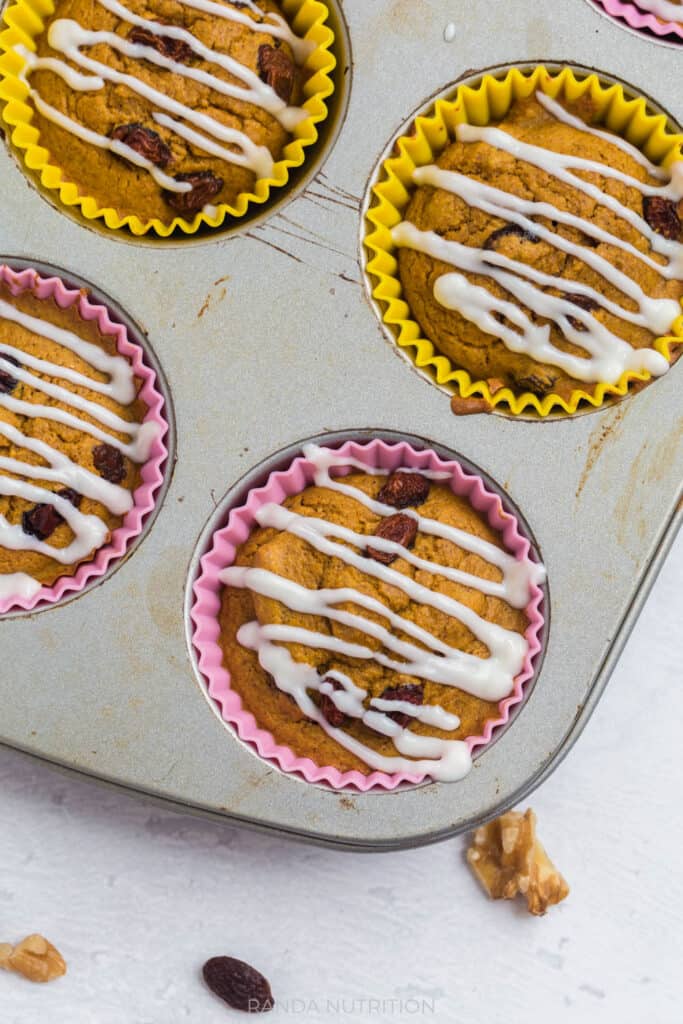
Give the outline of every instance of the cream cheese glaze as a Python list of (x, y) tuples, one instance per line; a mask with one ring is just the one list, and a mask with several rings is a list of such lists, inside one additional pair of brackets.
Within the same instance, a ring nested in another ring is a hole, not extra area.
[[(401, 512), (416, 519), (419, 532), (435, 535), (481, 557), (501, 570), (502, 580), (495, 582), (417, 557), (404, 547), (377, 536), (360, 534), (327, 520), (295, 513), (277, 504), (265, 504), (254, 514), (258, 525), (292, 533), (325, 554), (404, 592), (412, 601), (434, 608), (464, 624), (488, 648), (488, 657), (482, 659), (452, 647), (422, 627), (399, 614), (378, 599), (351, 587), (313, 590), (268, 570), (233, 565), (221, 571), (220, 580), (225, 586), (243, 588), (278, 601), (293, 612), (320, 616), (354, 629), (380, 642), (379, 649), (296, 626), (250, 622), (238, 629), (237, 642), (256, 653), (261, 667), (272, 676), (279, 688), (294, 697), (300, 709), (334, 739), (374, 769), (389, 772), (422, 773), (442, 781), (454, 781), (468, 772), (471, 761), (466, 741), (419, 736), (395, 722), (384, 711), (401, 712), (444, 731), (457, 730), (460, 720), (438, 705), (415, 706), (407, 702), (372, 698), (369, 709), (363, 705), (368, 693), (343, 672), (331, 671), (322, 680), (314, 667), (294, 660), (283, 644), (294, 643), (364, 661), (371, 660), (394, 671), (459, 688), (482, 699), (496, 701), (510, 695), (529, 651), (527, 638), (482, 617), (471, 608), (366, 555), (367, 547), (398, 554), (416, 566), (507, 601), (514, 608), (524, 608), (532, 598), (532, 589), (545, 581), (545, 567), (527, 558), (519, 559), (478, 536), (426, 517), (409, 507)], [(390, 516), (397, 511), (330, 473), (335, 468), (350, 467), (381, 476), (387, 472), (312, 444), (305, 446), (303, 455), (315, 466), (314, 484), (345, 494), (380, 516)], [(339, 710), (392, 739), (400, 757), (383, 756), (328, 722), (307, 691), (324, 692)], [(381, 617), (381, 623), (338, 607), (349, 604)], [(420, 470), (421, 476), (442, 481), (449, 474)]]
[[(271, 178), (275, 163), (267, 147), (254, 144), (246, 133), (223, 124), (215, 118), (192, 109), (139, 79), (88, 56), (83, 50), (102, 43), (131, 59), (147, 61), (175, 74), (204, 84), (220, 94), (237, 98), (266, 110), (290, 133), (307, 115), (302, 108), (290, 106), (260, 77), (240, 62), (207, 46), (185, 28), (160, 23), (135, 14), (117, 0), (95, 0), (106, 10), (130, 24), (159, 37), (169, 37), (186, 43), (202, 59), (217, 66), (239, 80), (240, 86), (202, 70), (173, 60), (149, 46), (132, 42), (114, 32), (88, 30), (72, 19), (58, 19), (49, 24), (48, 39), (50, 46), (72, 63), (52, 57), (39, 57), (23, 46), (15, 48), (26, 63), (20, 76), (28, 88), (30, 97), (40, 114), (88, 144), (111, 151), (149, 172), (164, 190), (180, 193), (191, 192), (192, 184), (175, 180), (124, 143), (91, 130), (50, 105), (30, 83), (31, 74), (37, 70), (48, 70), (60, 76), (70, 88), (78, 92), (99, 91), (107, 82), (127, 87), (153, 104), (153, 119), (207, 153), (232, 164), (250, 169), (259, 178)], [(264, 32), (289, 44), (298, 62), (303, 63), (314, 48), (314, 44), (297, 36), (280, 15), (272, 13), (267, 16), (251, 2), (243, 4), (263, 19), (257, 22), (243, 11), (206, 0), (178, 0), (185, 6), (244, 25), (253, 31)], [(87, 74), (76, 71), (71, 64), (81, 67)]]
[[(625, 140), (589, 126), (539, 91), (535, 97), (552, 116), (579, 130), (605, 138), (629, 154), (662, 184), (648, 184), (602, 163), (552, 151), (521, 141), (500, 128), (461, 124), (455, 129), (458, 142), (483, 142), (535, 166), (585, 194), (626, 221), (648, 240), (651, 250), (664, 258), (662, 263), (594, 223), (556, 207), (553, 203), (527, 200), (473, 178), (431, 165), (416, 168), (412, 175), (415, 185), (428, 185), (456, 194), (471, 206), (502, 219), (584, 262), (636, 304), (635, 312), (604, 297), (600, 291), (574, 281), (550, 275), (500, 253), (447, 240), (432, 231), (422, 231), (406, 220), (391, 230), (394, 244), (425, 253), (458, 269), (436, 280), (433, 295), (443, 308), (455, 310), (486, 332), (498, 337), (511, 350), (558, 367), (579, 381), (617, 383), (626, 371), (646, 371), (657, 377), (670, 368), (666, 357), (652, 348), (635, 349), (566, 296), (581, 295), (626, 321), (648, 328), (654, 335), (666, 335), (681, 312), (681, 305), (676, 300), (648, 296), (634, 280), (588, 246), (572, 242), (535, 220), (539, 217), (580, 230), (585, 236), (628, 252), (669, 280), (683, 278), (683, 244), (657, 234), (641, 216), (574, 172), (593, 172), (636, 188), (644, 196), (675, 200), (683, 199), (683, 160), (674, 164), (670, 174), (651, 164), (638, 149)], [(566, 353), (552, 343), (548, 324), (536, 325), (521, 308), (520, 304), (557, 325), (565, 338), (587, 353), (583, 357)], [(501, 285), (517, 302), (498, 298), (486, 288), (473, 285), (460, 270), (487, 277)], [(560, 289), (564, 296), (551, 296), (543, 288)]]
[[(125, 405), (135, 400), (136, 392), (133, 367), (124, 357), (107, 353), (100, 347), (42, 318), (25, 313), (6, 301), (0, 299), (0, 370), (69, 408), (18, 399), (0, 390), (0, 407), (21, 417), (49, 420), (67, 425), (117, 449), (135, 463), (145, 463), (160, 429), (155, 422), (139, 423), (126, 421), (97, 402), (53, 382), (60, 379), (89, 389)], [(55, 547), (24, 531), (21, 524), (12, 524), (0, 513), (0, 546), (10, 550), (38, 552), (64, 565), (80, 562), (105, 543), (109, 531), (106, 523), (96, 515), (82, 513), (68, 500), (31, 480), (53, 482), (98, 502), (115, 515), (125, 515), (133, 506), (133, 497), (129, 490), (105, 479), (69, 458), (64, 452), (0, 419), (0, 435), (13, 446), (38, 456), (44, 461), (37, 465), (19, 458), (0, 456), (0, 494), (17, 497), (36, 504), (50, 504), (68, 524), (73, 534), (73, 540), (65, 547)], [(99, 381), (60, 364), (38, 358), (3, 342), (2, 319), (13, 322), (77, 355), (94, 369), (107, 376), (107, 381)], [(32, 597), (42, 584), (24, 573), (0, 574), (0, 597), (15, 596)], [(35, 369), (53, 379), (35, 376), (29, 369)], [(95, 423), (77, 416), (77, 412), (86, 413)], [(122, 440), (110, 431), (124, 434), (129, 440)]]

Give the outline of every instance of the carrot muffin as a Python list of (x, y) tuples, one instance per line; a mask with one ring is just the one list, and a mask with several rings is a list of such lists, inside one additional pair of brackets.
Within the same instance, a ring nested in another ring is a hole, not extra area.
[(133, 494), (140, 480), (140, 467), (148, 458), (159, 428), (155, 422), (142, 423), (148, 409), (137, 395), (141, 385), (128, 360), (117, 352), (115, 338), (101, 333), (95, 320), (85, 321), (79, 316), (77, 305), (62, 309), (53, 300), (37, 298), (30, 289), (14, 296), (5, 281), (0, 279), (0, 598), (33, 596), (44, 585), (53, 585), (60, 577), (74, 575), (79, 565), (93, 558), (134, 505)]
[(93, 196), (101, 208), (115, 208), (121, 218), (132, 215), (169, 224), (177, 215), (192, 219), (198, 211), (210, 212), (217, 204), (234, 204), (239, 194), (252, 191), (257, 179), (269, 179), (295, 127), (307, 116), (301, 108), (303, 73), (301, 66), (310, 52), (310, 45), (295, 35), (273, 0), (57, 0), (55, 11), (37, 39), (36, 55), (21, 47), (35, 124), (52, 163), (61, 168), (63, 179), (76, 184), (81, 195)]
[(459, 368), (497, 388), (506, 385), (516, 393), (556, 394), (566, 400), (578, 388), (593, 396), (599, 383), (616, 384), (626, 371), (663, 374), (670, 364), (652, 345), (657, 338), (668, 334), (681, 311), (683, 276), (683, 162), (674, 165), (673, 175), (651, 164), (640, 151), (619, 136), (593, 125), (595, 112), (589, 98), (564, 106), (540, 92), (528, 99), (515, 101), (503, 121), (483, 127), (461, 123), (455, 131), (456, 138), (432, 165), (414, 169), (415, 190), (402, 221), (393, 230), (404, 297), (426, 337)]
[(506, 552), (499, 536), (473, 507), (443, 482), (444, 473), (398, 471), (388, 476), (356, 467), (349, 476), (332, 477), (330, 468), (357, 464), (328, 450), (307, 445), (304, 455), (318, 467), (315, 484), (279, 504), (265, 504), (255, 513), (258, 526), (237, 551), (233, 564), (221, 572), (220, 644), (231, 685), (261, 727), (298, 756), (345, 771), (424, 772), (443, 781), (462, 777), (470, 760), (463, 739), (482, 734), (486, 721), (499, 718), (499, 701), (510, 694), (529, 654), (527, 609), (533, 586), (544, 580), (544, 567)]

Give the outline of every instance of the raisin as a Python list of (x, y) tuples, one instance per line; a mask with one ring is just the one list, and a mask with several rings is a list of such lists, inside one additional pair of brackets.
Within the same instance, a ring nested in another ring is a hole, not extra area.
[(111, 134), (111, 138), (124, 144), (129, 147), (156, 166), (165, 169), (171, 160), (171, 152), (169, 148), (156, 131), (145, 127), (139, 123), (131, 123), (116, 127)]
[[(319, 709), (329, 724), (337, 729), (341, 727), (347, 722), (347, 717), (344, 712), (339, 709), (328, 694), (321, 693), (319, 701)], [(325, 677), (322, 682), (331, 683), (335, 690), (343, 688), (338, 681)]]
[(676, 202), (659, 196), (645, 196), (643, 200), (643, 212), (645, 220), (653, 230), (668, 239), (677, 241), (683, 239), (683, 225), (679, 216)]
[(291, 98), (295, 79), (295, 65), (288, 55), (280, 49), (264, 43), (258, 49), (258, 67), (261, 79), (268, 84), (285, 103), (289, 103)]
[(232, 1008), (248, 1012), (265, 1012), (273, 1009), (274, 1002), (270, 986), (266, 978), (248, 963), (232, 957), (220, 956), (209, 959), (203, 966), (203, 977), (210, 990)]
[(22, 528), (23, 532), (42, 541), (46, 540), (63, 521), (62, 517), (51, 504), (41, 503), (36, 505), (31, 509), (24, 512), (22, 516)]
[[(413, 546), (417, 533), (417, 522), (413, 517), (400, 513), (382, 519), (373, 535), (395, 542), (408, 548)], [(368, 556), (385, 565), (390, 564), (399, 556), (391, 552), (378, 550), (368, 546), (367, 551)]]
[[(563, 298), (575, 305), (588, 312), (591, 312), (599, 309), (599, 304), (589, 296), (578, 293), (563, 293)], [(582, 321), (569, 315), (568, 320), (575, 330), (582, 332), (588, 329)]]
[(103, 478), (112, 483), (117, 484), (124, 480), (127, 474), (122, 454), (119, 450), (108, 444), (102, 444), (95, 447), (92, 453), (94, 465), (98, 472)]
[(66, 488), (56, 492), (58, 496), (70, 502), (75, 508), (79, 508), (82, 500), (82, 495), (71, 488)]
[(427, 499), (430, 489), (430, 482), (419, 473), (411, 472), (396, 472), (391, 474), (389, 478), (379, 492), (377, 499), (381, 503), (398, 508), (420, 505)]
[[(419, 706), (423, 704), (424, 696), (424, 688), (423, 684), (406, 684), (395, 687), (390, 687), (384, 690), (381, 696), (382, 699), (391, 701), (392, 700), (404, 701), (414, 705)], [(403, 712), (386, 712), (391, 719), (404, 728), (411, 722), (413, 717)]]
[(175, 176), (175, 180), (179, 182), (189, 182), (192, 186), (192, 190), (183, 193), (165, 192), (165, 198), (169, 205), (180, 212), (195, 212), (201, 209), (223, 189), (223, 179), (216, 176), (210, 171), (201, 171), (199, 172), (182, 173)]
[(195, 55), (191, 47), (185, 41), (169, 36), (160, 36), (142, 27), (136, 26), (129, 31), (128, 39), (133, 43), (154, 48), (160, 55), (179, 63), (187, 63), (192, 60)]
[(593, 311), (599, 308), (599, 303), (590, 296), (579, 293), (563, 293), (563, 298), (584, 310), (589, 311)]
[[(47, 539), (54, 531), (60, 525), (65, 521), (63, 517), (52, 504), (42, 503), (23, 513), (22, 518), (22, 528), (24, 532), (41, 540)], [(80, 505), (83, 498), (79, 493), (69, 487), (56, 492), (56, 496), (68, 501), (77, 509)]]
[(558, 378), (557, 376), (547, 371), (540, 369), (526, 375), (515, 377), (515, 384), (520, 391), (527, 391), (540, 397), (542, 397), (551, 392)]
[(482, 247), (486, 250), (495, 250), (497, 242), (506, 237), (511, 235), (516, 236), (523, 240), (536, 244), (540, 241), (539, 237), (515, 224), (511, 223), (504, 226), (492, 232), (484, 242)]
[[(8, 394), (12, 392), (18, 384), (18, 380), (6, 371), (0, 369), (0, 393)], [(6, 362), (18, 367), (22, 366), (18, 359), (8, 354), (0, 353), (0, 358)]]

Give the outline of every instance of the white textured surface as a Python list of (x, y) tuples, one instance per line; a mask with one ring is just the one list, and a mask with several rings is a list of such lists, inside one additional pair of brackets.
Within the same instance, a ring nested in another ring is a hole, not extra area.
[[(539, 816), (541, 837), (573, 887), (569, 900), (542, 919), (530, 918), (520, 906), (486, 902), (463, 862), (464, 839), (399, 854), (359, 855), (332, 852), (172, 814), (135, 799), (62, 776), (14, 752), (0, 751), (0, 942), (38, 929), (58, 944), (70, 964), (67, 977), (42, 988), (0, 971), (0, 1021), (4, 1024), (206, 1024), (239, 1018), (205, 991), (198, 975), (204, 958), (225, 953), (248, 959), (270, 977), (276, 997), (289, 1006), (268, 1016), (268, 1021), (437, 1021), (449, 1024), (561, 1024), (565, 1021), (668, 1024), (680, 1019), (677, 996), (680, 956), (675, 944), (683, 914), (680, 736), (683, 701), (681, 685), (683, 542), (680, 538), (657, 583), (602, 702), (574, 751), (531, 801)], [(366, 1001), (385, 1000), (384, 1011)]]

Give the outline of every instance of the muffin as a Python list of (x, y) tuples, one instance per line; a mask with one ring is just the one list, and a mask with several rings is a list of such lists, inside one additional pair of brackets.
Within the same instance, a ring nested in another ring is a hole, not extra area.
[(652, 346), (680, 317), (683, 280), (683, 174), (670, 175), (651, 164), (630, 142), (594, 125), (597, 109), (588, 94), (575, 103), (559, 103), (540, 92), (514, 101), (503, 119), (485, 127), (460, 123), (455, 138), (431, 164), (413, 170), (414, 193), (391, 238), (399, 250), (399, 272), (405, 300), (426, 338), (456, 366), (496, 390), (506, 386), (515, 394), (556, 395), (567, 402), (578, 388), (594, 397), (599, 383), (617, 384), (626, 372), (662, 375), (669, 367), (666, 357)]
[(51, 165), (59, 169), (62, 181), (75, 183), (81, 197), (92, 197), (97, 210), (113, 210), (120, 220), (131, 217), (168, 226), (177, 218), (192, 221), (199, 212), (212, 217), (221, 205), (234, 207), (239, 197), (253, 192), (257, 181), (270, 181), (288, 143), (309, 114), (301, 106), (307, 73), (302, 66), (316, 45), (295, 35), (274, 0), (249, 0), (242, 2), (180, 3), (170, 0), (57, 0), (55, 10), (36, 39), (37, 53), (18, 47), (27, 64), (20, 77), (28, 84), (33, 126)]
[[(681, 210), (683, 191), (683, 139), (639, 97), (628, 97), (619, 84), (605, 84), (599, 76), (539, 65), (530, 69), (514, 67), (459, 86), (449, 99), (438, 99), (400, 138), (379, 169), (368, 214), (368, 270), (384, 321), (413, 363), (453, 393), (453, 412), (484, 412), (507, 405), (512, 413), (575, 413), (583, 403), (598, 407), (611, 396), (624, 396), (667, 370), (683, 342)], [(463, 163), (453, 170), (449, 161), (461, 158)]]
[[(314, 481), (277, 504), (264, 498), (254, 513), (255, 526), (219, 574), (218, 635), (219, 659), (204, 648), (200, 664), (214, 665), (221, 657), (231, 691), (241, 699), (240, 720), (252, 714), (259, 730), (266, 730), (277, 754), (285, 748), (300, 765), (331, 766), (334, 772), (415, 776), (454, 782), (470, 768), (471, 737), (490, 736), (491, 723), (503, 721), (500, 703), (514, 692), (535, 650), (536, 612), (544, 568), (528, 558), (528, 545), (514, 553), (489, 518), (502, 516), (499, 498), (482, 499), (483, 484), (470, 478), (458, 494), (451, 484), (452, 472), (431, 469), (386, 471), (342, 453), (310, 445), (303, 452)], [(203, 646), (203, 610), (193, 612)], [(209, 559), (217, 565), (222, 557), (220, 540)], [(200, 580), (194, 592), (201, 598), (205, 583)], [(509, 527), (514, 518), (503, 515), (499, 522)], [(232, 516), (226, 535), (236, 531)], [(475, 509), (468, 488), (478, 496)]]
[(130, 359), (120, 354), (114, 327), (106, 334), (92, 306), (87, 320), (79, 314), (78, 293), (67, 293), (60, 282), (36, 280), (32, 288), (25, 285), (32, 271), (16, 275), (7, 268), (0, 268), (0, 603), (15, 598), (30, 602), (41, 590), (77, 573), (78, 567), (91, 561), (111, 540), (136, 505), (134, 493), (143, 481), (143, 464), (161, 449), (162, 428), (156, 415), (149, 419), (149, 410), (139, 394), (144, 385)]

